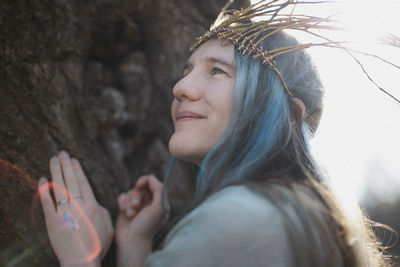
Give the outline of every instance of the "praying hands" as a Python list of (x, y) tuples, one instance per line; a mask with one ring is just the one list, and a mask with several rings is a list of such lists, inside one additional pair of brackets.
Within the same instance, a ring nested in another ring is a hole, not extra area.
[[(114, 235), (114, 230), (109, 212), (97, 202), (89, 183), (78, 160), (71, 158), (64, 150), (50, 160), (51, 183), (44, 178), (40, 178), (39, 187), (40, 198), (45, 216), (46, 225), (51, 244), (61, 266), (100, 266), (102, 260), (109, 248)], [(117, 262), (119, 266), (141, 266), (147, 256), (151, 251), (151, 242), (154, 235), (159, 230), (169, 211), (168, 200), (161, 201), (163, 186), (154, 176), (149, 175), (140, 177), (135, 187), (127, 193), (120, 195), (118, 199), (120, 210), (116, 225)], [(55, 203), (51, 195), (51, 190), (54, 195)]]

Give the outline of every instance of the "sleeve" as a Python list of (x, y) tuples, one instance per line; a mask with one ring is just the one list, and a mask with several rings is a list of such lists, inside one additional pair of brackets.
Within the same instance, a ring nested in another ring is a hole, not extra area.
[(288, 243), (288, 238), (279, 212), (268, 200), (251, 192), (243, 186), (236, 186), (222, 190), (194, 210), (177, 224), (168, 235), (163, 249), (153, 253), (146, 259), (145, 267), (173, 266), (177, 267), (190, 266), (196, 267), (213, 266), (228, 266), (233, 267), (238, 266), (263, 266), (284, 267), (293, 266), (289, 255), (290, 249)]

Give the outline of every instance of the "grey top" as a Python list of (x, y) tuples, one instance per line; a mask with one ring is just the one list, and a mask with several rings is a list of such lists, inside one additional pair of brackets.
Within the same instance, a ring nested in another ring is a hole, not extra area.
[(153, 253), (146, 259), (145, 267), (173, 266), (177, 267), (190, 266), (194, 267), (201, 266), (228, 266), (233, 267), (238, 266), (261, 266), (284, 267), (295, 266), (292, 260), (288, 238), (281, 215), (275, 206), (265, 198), (251, 191), (244, 186), (230, 186), (214, 194), (181, 220), (170, 232), (165, 241), (163, 249)]

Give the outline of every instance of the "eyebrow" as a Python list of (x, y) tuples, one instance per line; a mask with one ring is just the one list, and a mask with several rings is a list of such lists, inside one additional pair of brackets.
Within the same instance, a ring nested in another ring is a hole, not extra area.
[(206, 60), (212, 63), (218, 63), (224, 65), (234, 71), (236, 70), (236, 65), (228, 62), (225, 60), (221, 58), (212, 57), (208, 57)]
[[(212, 63), (217, 63), (221, 64), (225, 66), (233, 71), (236, 71), (236, 65), (228, 62), (225, 60), (221, 58), (215, 57), (208, 57), (207, 56), (206, 61)], [(184, 70), (189, 69), (193, 64), (189, 62), (187, 62), (184, 66)]]

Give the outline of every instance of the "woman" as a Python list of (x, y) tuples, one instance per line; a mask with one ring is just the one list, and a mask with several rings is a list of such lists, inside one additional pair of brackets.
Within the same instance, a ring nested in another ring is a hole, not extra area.
[[(302, 49), (281, 55), (269, 61), (264, 52), (298, 45), (295, 39), (282, 32), (264, 32), (262, 36), (269, 35), (254, 47), (244, 46), (232, 35), (226, 38), (226, 25), (222, 24), (219, 31), (209, 32), (199, 40), (185, 66), (183, 76), (173, 88), (174, 99), (171, 110), (175, 131), (169, 142), (170, 153), (176, 160), (192, 163), (199, 167), (193, 201), (181, 215), (168, 219), (169, 205), (161, 183), (152, 175), (140, 177), (132, 190), (117, 199), (121, 211), (116, 223), (115, 232), (118, 266), (385, 266), (385, 262), (378, 252), (373, 237), (362, 224), (354, 225), (344, 215), (331, 192), (323, 183), (323, 178), (311, 156), (308, 142), (318, 126), (322, 110), (322, 90), (318, 75), (307, 54)], [(97, 203), (79, 163), (64, 151), (49, 162), (57, 207), (53, 206), (49, 185), (45, 179), (40, 180), (40, 194), (51, 244), (62, 266), (98, 266), (109, 247), (114, 232), (108, 212)], [(152, 240), (163, 226), (167, 234), (156, 251), (152, 251)], [(252, 56), (248, 56), (246, 49), (252, 50)], [(236, 37), (244, 39), (239, 32)]]

